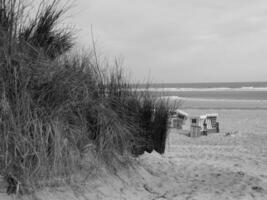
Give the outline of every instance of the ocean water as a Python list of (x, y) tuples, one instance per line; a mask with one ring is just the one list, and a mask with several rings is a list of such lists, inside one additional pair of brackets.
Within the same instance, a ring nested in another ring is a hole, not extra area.
[(254, 134), (259, 134), (264, 136), (263, 138), (267, 140), (267, 82), (242, 82), (237, 83), (205, 83), (171, 84), (153, 84), (149, 90), (153, 95), (167, 98), (170, 101), (181, 103), (179, 109), (182, 109), (190, 115), (201, 115), (207, 113), (218, 113), (219, 115), (218, 120), (220, 124), (220, 128), (222, 132), (232, 132), (239, 133), (243, 136), (250, 136)]
[[(152, 94), (156, 96), (162, 96), (168, 98), (172, 101), (180, 101), (183, 108), (188, 109), (225, 109), (258, 110), (267, 110), (267, 82), (236, 82), (234, 83), (188, 83), (156, 84), (152, 84), (149, 89)], [(138, 88), (141, 90), (143, 88)]]
[(244, 89), (263, 88), (267, 88), (267, 82), (218, 82), (214, 83), (210, 82), (208, 83), (166, 83), (162, 84), (158, 83), (154, 84), (150, 84), (151, 88), (174, 88), (178, 89), (183, 88), (190, 88), (199, 89), (208, 88), (210, 89), (215, 88), (213, 89), (219, 88), (238, 89), (242, 88)]

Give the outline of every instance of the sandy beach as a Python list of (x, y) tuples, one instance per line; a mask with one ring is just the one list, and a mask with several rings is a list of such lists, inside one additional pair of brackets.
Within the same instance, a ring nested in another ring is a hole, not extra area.
[(267, 200), (267, 62), (266, 58), (267, 48), (267, 1), (216, 1), (212, 0), (196, 1), (159, 1), (151, 0), (141, 1), (105, 0), (50, 1), (0, 0), (0, 200)]
[[(66, 187), (62, 187), (48, 188), (41, 191), (37, 191), (34, 197), (40, 200), (50, 199), (54, 200), (69, 199), (73, 200), (88, 199), (113, 200), (117, 199), (134, 200), (153, 200), (157, 199), (180, 200), (210, 200), (214, 199), (227, 200), (225, 199), (233, 200), (237, 199), (248, 200), (256, 199), (263, 200), (267, 199), (267, 135), (259, 133), (247, 134), (240, 132), (235, 132), (230, 136), (225, 136), (224, 133), (214, 134), (193, 139), (180, 134), (177, 129), (170, 129), (166, 153), (162, 156), (155, 152), (151, 154), (146, 153), (135, 161), (132, 167), (118, 170), (114, 175), (102, 172), (100, 176), (91, 176), (82, 184), (73, 185)], [(0, 198), (4, 200), (13, 199), (2, 192)]]

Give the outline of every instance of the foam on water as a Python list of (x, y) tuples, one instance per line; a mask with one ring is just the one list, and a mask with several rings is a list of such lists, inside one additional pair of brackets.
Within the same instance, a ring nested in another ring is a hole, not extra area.
[(177, 96), (165, 96), (161, 97), (161, 98), (173, 100), (189, 101), (193, 101), (200, 102), (198, 101), (213, 102), (235, 102), (239, 103), (242, 102), (246, 103), (244, 102), (253, 103), (266, 103), (267, 105), (267, 100), (261, 100), (247, 99), (249, 100), (243, 99), (212, 99), (208, 98), (210, 99), (204, 98), (189, 98)]
[(244, 82), (242, 83), (195, 83), (179, 84), (181, 83), (173, 84), (151, 84), (152, 88), (139, 87), (138, 91), (148, 90), (152, 94), (158, 97), (162, 97), (168, 99), (172, 101), (181, 101), (186, 107), (199, 108), (238, 109), (267, 109), (267, 82), (252, 82), (248, 83)]
[(232, 88), (223, 87), (215, 88), (167, 88), (157, 88), (154, 87), (150, 88), (139, 88), (136, 90), (141, 91), (145, 91), (147, 90), (153, 92), (191, 92), (195, 91), (202, 92), (207, 92), (225, 91), (231, 91), (235, 92), (240, 91), (266, 91), (267, 93), (267, 87), (250, 87)]

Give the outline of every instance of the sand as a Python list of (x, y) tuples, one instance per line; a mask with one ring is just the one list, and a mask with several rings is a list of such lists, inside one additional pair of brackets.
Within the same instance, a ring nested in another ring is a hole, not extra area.
[[(114, 200), (154, 200), (158, 199), (181, 200), (212, 200), (241, 199), (248, 200), (252, 199), (267, 200), (267, 135), (257, 133), (253, 134), (242, 134), (238, 132), (226, 137), (224, 133), (216, 134), (212, 134), (206, 137), (202, 137), (193, 139), (179, 134), (177, 130), (171, 128), (167, 147), (167, 151), (164, 155), (160, 155), (155, 152), (151, 154), (146, 153), (137, 160), (130, 169), (123, 168), (117, 171), (116, 176), (109, 173), (103, 173), (99, 176), (91, 176), (82, 184), (78, 183), (67, 187), (61, 187), (47, 188), (37, 192), (32, 199), (45, 200), (49, 199), (54, 200), (85, 200), (96, 199), (105, 200), (109, 199)], [(12, 199), (12, 197), (0, 192), (0, 200), (7, 200)], [(24, 197), (24, 199), (29, 199), (29, 197)]]

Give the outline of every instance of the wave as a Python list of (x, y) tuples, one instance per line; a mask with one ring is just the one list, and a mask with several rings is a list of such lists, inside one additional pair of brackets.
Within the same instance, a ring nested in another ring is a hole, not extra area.
[(159, 88), (155, 87), (149, 88), (139, 88), (136, 90), (141, 91), (147, 91), (147, 90), (151, 92), (206, 92), (227, 91), (248, 91), (246, 92), (253, 91), (267, 91), (267, 87), (254, 87), (250, 86), (252, 87), (248, 87), (232, 88), (226, 87), (208, 88), (167, 88)]
[(213, 99), (193, 98), (185, 98), (177, 96), (166, 96), (164, 97), (159, 97), (167, 100), (172, 103), (180, 103), (179, 105), (184, 109), (215, 109), (219, 110), (223, 109), (230, 110), (267, 110), (267, 100), (254, 100), (234, 99)]
[(217, 106), (209, 107), (197, 107), (191, 106), (187, 106), (182, 108), (185, 110), (191, 109), (198, 110), (218, 110), (216, 111), (221, 110), (240, 110), (249, 111), (247, 110), (256, 111), (267, 111), (267, 107), (215, 107)]
[(250, 99), (221, 99), (205, 98), (190, 98), (186, 97), (172, 96), (162, 96), (158, 98), (173, 100), (182, 101), (203, 102), (218, 102), (241, 103), (265, 103), (267, 106), (267, 100)]

